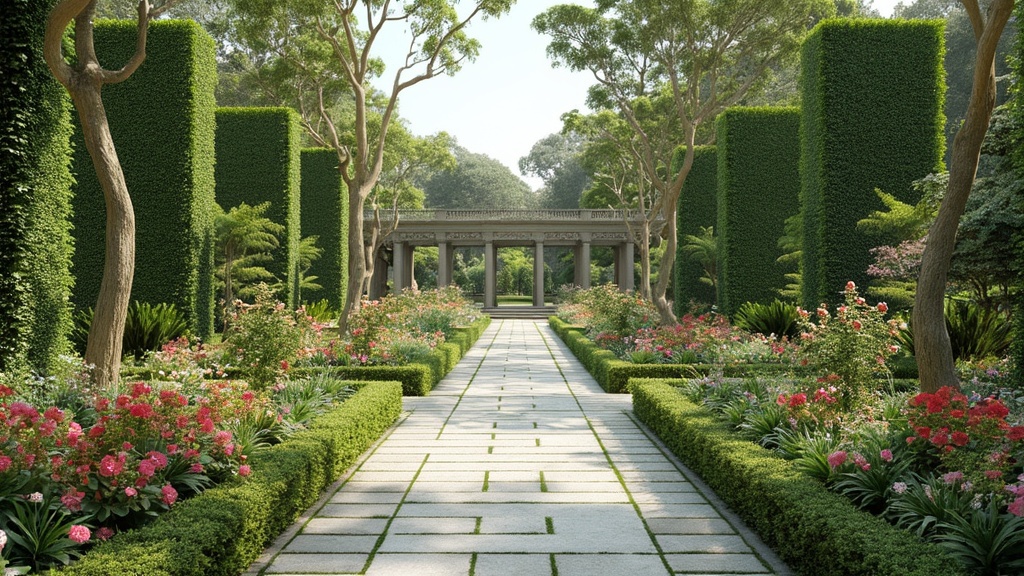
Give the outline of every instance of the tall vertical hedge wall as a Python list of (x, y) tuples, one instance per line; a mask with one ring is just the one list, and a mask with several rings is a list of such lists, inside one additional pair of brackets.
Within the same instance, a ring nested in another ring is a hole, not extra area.
[(317, 283), (323, 286), (321, 290), (308, 293), (303, 292), (299, 295), (304, 302), (327, 299), (332, 307), (340, 309), (344, 302), (347, 284), (348, 248), (347, 242), (348, 214), (347, 193), (338, 170), (338, 157), (334, 149), (315, 148), (301, 150), (301, 237), (318, 236), (317, 244), (323, 251), (320, 259), (314, 262), (307, 273), (318, 277)]
[(73, 282), (69, 271), (72, 247), (69, 224), (71, 175), (69, 169), (71, 124), (69, 100), (64, 89), (51, 75), (42, 57), (43, 38), (48, 13), (54, 4), (53, 0), (12, 0), (6, 4), (0, 23), (0, 372), (17, 370), (27, 365), (46, 373), (58, 354), (66, 350), (71, 317), (68, 300)]
[[(185, 314), (191, 329), (204, 337), (213, 331), (212, 248), (214, 177), (214, 150), (216, 66), (214, 42), (194, 21), (157, 21), (150, 24), (145, 63), (125, 82), (104, 87), (103, 95), (112, 134), (133, 204), (136, 218), (136, 264), (131, 298), (151, 303), (170, 302)], [(104, 258), (105, 207), (102, 194), (79, 129), (74, 159), (76, 173), (74, 231), (76, 241), (74, 302), (77, 308), (96, 306)], [(135, 21), (101, 21), (96, 24), (95, 43), (99, 60), (107, 69), (119, 69), (130, 57), (135, 47), (136, 25)]]
[(803, 45), (801, 60), (802, 117), (801, 202), (804, 222), (803, 255), (803, 305), (813, 307), (822, 301), (835, 301), (848, 279), (864, 285), (867, 281), (866, 270), (872, 259), (868, 251), (879, 241), (857, 231), (855, 222), (884, 207), (873, 191), (877, 187), (907, 202), (917, 202), (909, 183), (941, 168), (944, 143), (943, 101), (945, 88), (942, 61), (944, 47), (943, 24), (939, 21), (866, 20), (827, 20), (816, 26)]
[[(693, 165), (681, 192), (677, 208), (677, 251), (675, 267), (674, 298), (675, 313), (682, 316), (692, 303), (709, 306), (716, 304), (716, 296), (714, 288), (700, 280), (703, 275), (703, 270), (699, 263), (689, 259), (683, 250), (686, 235), (700, 236), (702, 227), (717, 227), (717, 163), (716, 148), (712, 146), (699, 146), (695, 148)], [(676, 152), (673, 162), (673, 173), (681, 168), (686, 149), (681, 146)]]
[(254, 205), (269, 201), (271, 205), (266, 217), (286, 227), (279, 247), (273, 254), (274, 261), (266, 267), (285, 285), (281, 297), (291, 308), (297, 305), (298, 280), (297, 269), (298, 246), (300, 237), (300, 128), (297, 114), (289, 108), (219, 108), (217, 112), (216, 149), (216, 200), (225, 211), (242, 203)]
[[(1018, 278), (1013, 300), (1013, 336), (1010, 348), (1010, 354), (1013, 360), (1015, 381), (1024, 383), (1024, 233), (1014, 239)], [(1014, 9), (1014, 15), (1018, 23), (1017, 34), (1012, 62), (1013, 70), (1019, 81), (1024, 73), (1024, 25), (1019, 24), (1024, 21), (1024, 2), (1017, 2)], [(1024, 127), (1024, 89), (1019, 85), (1012, 94), (1013, 104), (1011, 111), (1018, 127)], [(1018, 147), (1013, 157), (1018, 176), (1024, 176), (1024, 148)], [(1014, 135), (1018, 142), (1024, 142), (1024, 129), (1020, 129)], [(1017, 205), (1024, 208), (1024, 198), (1016, 197)]]
[(716, 120), (718, 207), (717, 213), (718, 255), (718, 306), (723, 313), (731, 315), (745, 302), (770, 302), (778, 297), (778, 290), (786, 286), (785, 271), (775, 262), (782, 253), (776, 243), (784, 232), (785, 220), (800, 210), (800, 112), (798, 108), (736, 107), (725, 110)]

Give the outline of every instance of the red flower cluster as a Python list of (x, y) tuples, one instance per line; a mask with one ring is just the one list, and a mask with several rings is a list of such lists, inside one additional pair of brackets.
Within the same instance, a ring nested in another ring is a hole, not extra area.
[(907, 439), (908, 443), (925, 442), (937, 449), (950, 470), (959, 470), (984, 476), (990, 480), (998, 480), (1010, 465), (1011, 455), (1024, 444), (1024, 426), (1014, 426), (1006, 421), (1009, 411), (1003, 403), (993, 398), (986, 398), (973, 403), (963, 394), (949, 387), (943, 387), (935, 393), (921, 393), (910, 400), (907, 412), (908, 421), (915, 434)]

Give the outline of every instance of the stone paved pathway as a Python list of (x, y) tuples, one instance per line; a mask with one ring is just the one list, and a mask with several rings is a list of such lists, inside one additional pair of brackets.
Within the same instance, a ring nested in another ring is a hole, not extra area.
[(630, 396), (605, 394), (543, 321), (495, 320), (479, 342), (427, 398), (404, 398), (408, 415), (353, 473), (253, 565), (249, 574), (364, 574), (368, 576), (637, 576), (675, 574), (790, 574), (787, 568), (678, 462), (631, 418)]

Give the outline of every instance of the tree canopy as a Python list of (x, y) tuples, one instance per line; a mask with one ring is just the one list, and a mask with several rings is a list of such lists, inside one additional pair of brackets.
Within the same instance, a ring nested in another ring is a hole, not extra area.
[(537, 199), (527, 184), (502, 163), (486, 155), (474, 153), (456, 145), (454, 152), (457, 162), (456, 166), (433, 174), (423, 185), (426, 196), (425, 206), (430, 208), (475, 209), (483, 208), (492, 209), (528, 209), (537, 207)]

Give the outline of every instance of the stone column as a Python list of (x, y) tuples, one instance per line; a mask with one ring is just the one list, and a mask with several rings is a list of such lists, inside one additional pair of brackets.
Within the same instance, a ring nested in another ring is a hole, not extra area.
[(618, 282), (619, 289), (623, 291), (634, 289), (634, 244), (628, 241), (620, 246), (618, 251), (619, 255), (617, 264)]
[(485, 241), (485, 271), (484, 304), (485, 307), (497, 307), (496, 293), (497, 253), (493, 241)]
[(438, 287), (445, 287), (452, 283), (453, 267), (453, 247), (446, 241), (442, 241), (438, 243), (438, 262), (437, 279)]
[(393, 294), (400, 294), (409, 284), (409, 279), (407, 276), (407, 265), (406, 261), (407, 257), (406, 246), (404, 242), (395, 241), (393, 245)]
[(583, 240), (574, 247), (574, 263), (575, 267), (574, 278), (574, 283), (584, 289), (589, 289), (591, 286), (591, 275), (590, 240)]
[(539, 307), (544, 306), (544, 288), (545, 284), (544, 271), (544, 244), (542, 240), (537, 240), (535, 243), (534, 270), (533, 305)]

